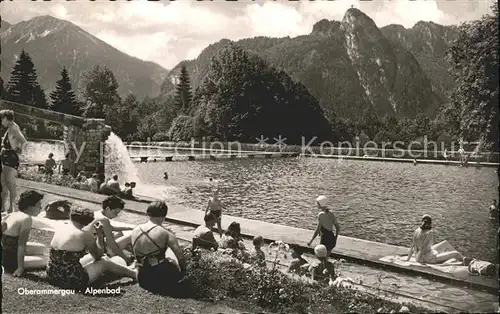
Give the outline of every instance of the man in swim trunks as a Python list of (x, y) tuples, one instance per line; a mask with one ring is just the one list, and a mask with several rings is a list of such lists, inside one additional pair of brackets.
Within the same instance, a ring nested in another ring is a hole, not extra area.
[(218, 232), (221, 237), (222, 237), (222, 228), (221, 224), (222, 208), (222, 203), (218, 197), (218, 189), (216, 189), (214, 193), (212, 198), (210, 199), (209, 200), (207, 207), (205, 211), (205, 216), (209, 213), (213, 214), (215, 216), (218, 228)]
[(108, 196), (102, 203), (102, 211), (94, 213), (94, 221), (82, 229), (85, 231), (91, 231), (96, 235), (95, 225), (98, 221), (103, 227), (103, 231), (107, 252), (111, 256), (119, 256), (125, 260), (129, 265), (132, 261), (131, 258), (125, 254), (123, 249), (130, 243), (130, 237), (125, 237), (118, 239), (117, 238), (122, 234), (118, 232), (134, 229), (130, 227), (113, 227), (110, 221), (118, 216), (123, 209), (125, 204), (122, 199), (116, 196)]
[(17, 196), (17, 172), (19, 165), (19, 155), (27, 142), (26, 138), (23, 136), (19, 127), (14, 121), (14, 112), (11, 110), (0, 110), (0, 117), (2, 125), (7, 128), (7, 130), (2, 141), (2, 149), (0, 153), (0, 158), (3, 169), (1, 174), (2, 196), (1, 195), (2, 203), (2, 211), (5, 211), (4, 203), (7, 198), (7, 194), (10, 194), (10, 199), (8, 213), (13, 212), (13, 205)]
[(68, 153), (65, 155), (65, 159), (61, 161), (60, 165), (62, 168), (62, 174), (65, 175), (69, 175), (71, 172), (71, 167), (73, 163), (72, 159), (70, 157), (70, 153)]
[[(310, 246), (316, 237), (320, 234), (320, 244), (324, 245), (327, 250), (329, 256), (330, 253), (336, 245), (338, 236), (340, 231), (340, 226), (334, 214), (330, 210), (327, 206), (327, 198), (321, 194), (316, 200), (318, 208), (322, 210), (318, 215), (318, 225), (313, 235), (312, 239), (308, 242), (308, 246)], [(333, 228), (335, 225), (335, 234)]]

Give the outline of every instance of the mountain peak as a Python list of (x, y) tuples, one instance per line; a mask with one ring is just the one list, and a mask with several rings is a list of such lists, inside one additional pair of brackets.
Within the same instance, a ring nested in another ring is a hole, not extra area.
[(341, 30), (351, 35), (350, 37), (354, 36), (359, 38), (362, 37), (367, 39), (372, 42), (377, 42), (382, 39), (383, 41), (383, 36), (380, 30), (372, 19), (364, 13), (358, 9), (354, 8), (348, 9), (343, 18), (340, 26)]
[(1, 20), (1, 29), (4, 30), (10, 27), (11, 26), (13, 25), (8, 22), (4, 20)]
[(355, 25), (371, 27), (377, 27), (374, 21), (367, 15), (360, 10), (355, 8), (351, 8), (346, 11), (346, 12), (342, 20), (343, 25), (344, 24), (350, 24), (353, 26)]
[(312, 34), (332, 34), (336, 32), (340, 29), (340, 24), (342, 24), (338, 21), (333, 20), (331, 21), (326, 19), (322, 19), (313, 25)]

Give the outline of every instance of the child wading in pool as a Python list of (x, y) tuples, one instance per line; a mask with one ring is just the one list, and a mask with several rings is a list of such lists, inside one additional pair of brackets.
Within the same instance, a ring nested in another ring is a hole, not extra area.
[(219, 235), (222, 237), (221, 215), (222, 215), (222, 204), (219, 198), (218, 197), (218, 189), (216, 189), (213, 195), (209, 200), (207, 207), (205, 211), (205, 216), (209, 213), (213, 214), (216, 218), (216, 219), (218, 230)]

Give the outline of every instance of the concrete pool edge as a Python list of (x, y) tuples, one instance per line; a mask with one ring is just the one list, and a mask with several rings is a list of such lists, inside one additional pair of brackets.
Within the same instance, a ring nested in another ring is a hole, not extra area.
[[(428, 278), (480, 290), (485, 290), (494, 294), (498, 294), (498, 284), (497, 280), (470, 275), (468, 279), (459, 279), (447, 274), (431, 268), (424, 268), (412, 266), (402, 266), (383, 262), (378, 259), (384, 256), (408, 254), (407, 248), (355, 238), (339, 236), (338, 245), (332, 253), (333, 257), (345, 259), (347, 261), (367, 266), (391, 271), (397, 273), (401, 273)], [(239, 222), (242, 228), (242, 235), (248, 239), (258, 234), (265, 238), (267, 243), (278, 240), (299, 245), (306, 253), (313, 253), (313, 248), (306, 245), (313, 231), (231, 216), (223, 215), (223, 229), (233, 221)], [(75, 189), (39, 182), (19, 179), (19, 185), (24, 187), (73, 199), (92, 203), (100, 204), (106, 196), (88, 191)], [(202, 223), (204, 212), (191, 209), (176, 205), (169, 205), (169, 213), (167, 221), (176, 224), (196, 227)], [(148, 204), (143, 201), (153, 201), (153, 198), (139, 202), (126, 200), (126, 211), (145, 216), (145, 208)]]

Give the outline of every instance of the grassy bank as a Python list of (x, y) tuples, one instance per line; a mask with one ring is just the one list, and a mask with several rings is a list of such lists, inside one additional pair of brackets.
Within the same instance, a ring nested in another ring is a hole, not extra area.
[[(62, 295), (19, 295), (18, 288), (37, 290), (54, 289), (45, 279), (45, 271), (30, 272), (23, 278), (16, 278), (4, 274), (3, 283), (3, 302), (2, 309), (4, 313), (59, 313), (63, 312), (86, 313), (109, 313), (110, 309), (117, 313), (154, 313), (158, 312), (181, 313), (262, 313), (266, 312), (281, 313), (338, 313), (355, 312), (359, 313), (396, 312), (401, 309), (402, 305), (344, 288), (317, 284), (305, 278), (288, 276), (277, 269), (256, 267), (248, 268), (238, 260), (229, 255), (219, 252), (192, 252), (186, 249), (189, 260), (186, 277), (185, 296), (181, 298), (174, 298), (150, 294), (128, 279), (119, 279), (107, 278), (102, 283), (96, 283), (96, 287), (114, 289), (121, 286), (121, 293), (117, 295), (101, 295), (95, 296), (84, 294)], [(30, 240), (48, 244), (52, 236), (49, 232), (34, 230)], [(420, 313), (426, 310), (407, 305), (411, 312)]]

